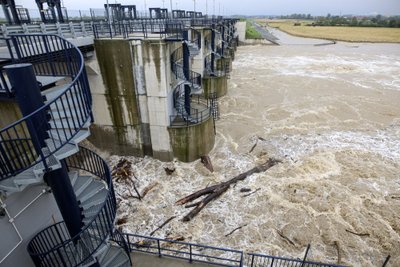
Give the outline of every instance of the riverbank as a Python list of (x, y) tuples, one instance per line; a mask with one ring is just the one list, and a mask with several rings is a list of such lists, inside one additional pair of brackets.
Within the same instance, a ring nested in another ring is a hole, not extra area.
[[(346, 27), (314, 26), (305, 26), (310, 23), (310, 21), (284, 20), (257, 20), (260, 24), (264, 26), (268, 23), (268, 26), (278, 29), (294, 36), (309, 38), (317, 38), (335, 41), (355, 42), (378, 43), (400, 43), (400, 28), (356, 27)], [(295, 22), (301, 23), (299, 26), (294, 26)]]

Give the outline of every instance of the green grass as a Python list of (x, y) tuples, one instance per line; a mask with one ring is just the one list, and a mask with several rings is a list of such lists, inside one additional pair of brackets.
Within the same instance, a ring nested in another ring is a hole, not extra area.
[(245, 38), (248, 39), (262, 39), (262, 37), (261, 35), (255, 28), (251, 23), (252, 22), (248, 21), (246, 23), (246, 33)]

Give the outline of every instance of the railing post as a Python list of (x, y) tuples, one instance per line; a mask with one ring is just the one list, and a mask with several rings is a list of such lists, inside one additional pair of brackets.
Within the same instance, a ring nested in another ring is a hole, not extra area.
[(254, 259), (255, 256), (254, 255), (250, 255), (252, 256), (251, 260), (251, 264), (250, 267), (253, 267)]
[(189, 245), (190, 255), (189, 253), (190, 257), (189, 262), (192, 263), (192, 259), (193, 261), (192, 256), (192, 245), (191, 244)]
[[(48, 45), (48, 40), (47, 40), (45, 35), (42, 36), (44, 46), (45, 46), (46, 51), (48, 60), (49, 64), (50, 62), (51, 74), (54, 76), (56, 76), (56, 73), (54, 67), (54, 61), (51, 57), (49, 43)], [(46, 67), (46, 72), (47, 72), (47, 68)], [(45, 73), (47, 74), (49, 73)]]
[(158, 254), (161, 259), (162, 256), (160, 244), (160, 240), (158, 238), (157, 240)]
[(383, 267), (385, 267), (389, 261), (391, 257), (392, 256), (388, 255), (385, 261), (382, 266)]
[(304, 257), (302, 263), (301, 267), (304, 267), (306, 259), (307, 258), (310, 247), (310, 244), (308, 244)]

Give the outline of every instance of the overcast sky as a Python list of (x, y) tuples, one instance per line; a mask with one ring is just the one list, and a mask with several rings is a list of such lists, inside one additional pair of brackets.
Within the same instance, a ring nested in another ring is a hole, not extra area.
[[(206, 12), (206, 6), (207, 4), (208, 14), (213, 14), (230, 15), (234, 14), (251, 15), (282, 15), (296, 13), (310, 13), (313, 15), (325, 15), (329, 13), (336, 15), (343, 14), (347, 14), (368, 15), (372, 14), (395, 15), (400, 15), (400, 0), (196, 0), (196, 11)], [(138, 10), (144, 10), (145, 3), (147, 7), (165, 7), (169, 9), (171, 2), (174, 9), (194, 10), (194, 0), (147, 0), (109, 0), (109, 3), (116, 3), (136, 5)], [(70, 10), (88, 10), (91, 8), (101, 8), (107, 0), (62, 0), (63, 4)], [(22, 5), (27, 8), (32, 8), (36, 9), (35, 0), (15, 0), (17, 5)]]

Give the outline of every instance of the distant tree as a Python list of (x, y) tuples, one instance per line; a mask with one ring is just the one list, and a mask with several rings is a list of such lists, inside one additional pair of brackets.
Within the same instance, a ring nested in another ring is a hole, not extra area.
[(352, 17), (350, 24), (352, 26), (358, 26), (358, 21), (356, 17)]

